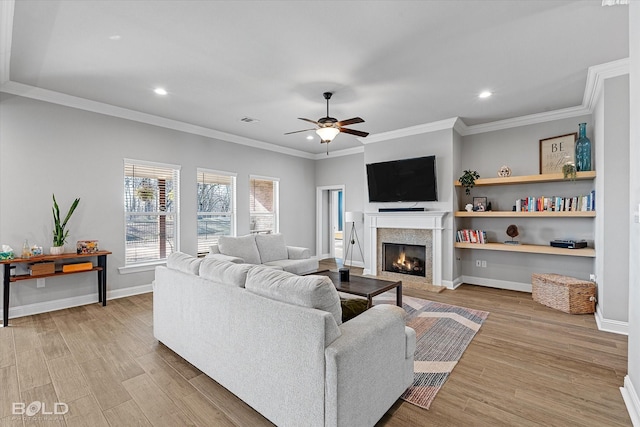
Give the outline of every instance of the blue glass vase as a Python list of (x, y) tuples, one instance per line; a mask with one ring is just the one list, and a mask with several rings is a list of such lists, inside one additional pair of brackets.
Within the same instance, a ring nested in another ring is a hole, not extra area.
[(579, 123), (579, 136), (576, 142), (575, 147), (575, 159), (576, 171), (591, 171), (591, 141), (587, 138), (586, 133), (586, 123)]

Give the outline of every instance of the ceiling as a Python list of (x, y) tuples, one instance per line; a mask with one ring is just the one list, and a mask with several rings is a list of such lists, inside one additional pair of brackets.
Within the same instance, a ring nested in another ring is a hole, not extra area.
[[(5, 36), (1, 68), (10, 66), (3, 85), (20, 84), (127, 109), (305, 153), (323, 153), (326, 148), (313, 131), (284, 136), (287, 132), (314, 127), (296, 118), (317, 119), (326, 115), (326, 105), (321, 93), (334, 92), (330, 107), (331, 116), (340, 120), (360, 116), (367, 122), (348, 127), (377, 135), (459, 116), (469, 126), (582, 105), (588, 67), (628, 57), (628, 6), (602, 7), (600, 1), (233, 1), (98, 1), (20, 0), (13, 3), (13, 21), (3, 4), (3, 23), (8, 20), (12, 32)], [(359, 148), (367, 140), (341, 133), (330, 145), (331, 151)], [(486, 100), (476, 97), (484, 89), (495, 94)], [(158, 86), (169, 92), (163, 97), (152, 92)], [(246, 117), (257, 120), (250, 124), (240, 120)]]

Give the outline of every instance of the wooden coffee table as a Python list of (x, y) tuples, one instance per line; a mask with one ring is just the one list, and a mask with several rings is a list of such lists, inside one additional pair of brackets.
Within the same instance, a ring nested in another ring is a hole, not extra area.
[(328, 276), (332, 281), (338, 291), (367, 298), (368, 303), (368, 307), (372, 307), (372, 298), (396, 287), (396, 302), (397, 306), (402, 307), (402, 281), (394, 281), (382, 280), (374, 278), (350, 275), (350, 281), (340, 281), (339, 273), (335, 271), (325, 270), (310, 274)]

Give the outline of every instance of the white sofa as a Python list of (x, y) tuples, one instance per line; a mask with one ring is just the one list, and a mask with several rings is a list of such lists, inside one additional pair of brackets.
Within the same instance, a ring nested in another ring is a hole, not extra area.
[(259, 265), (264, 265), (283, 270), (296, 274), (305, 274), (317, 271), (319, 263), (316, 258), (311, 258), (309, 249), (301, 247), (287, 246), (283, 234), (257, 234), (237, 237), (225, 236), (220, 237), (217, 245), (211, 245), (208, 257), (238, 263), (245, 263)]
[(232, 263), (208, 258), (200, 259), (180, 253), (170, 255), (166, 266), (157, 267), (155, 273), (153, 307), (154, 336), (161, 342), (240, 398), (272, 422), (281, 427), (292, 426), (373, 426), (413, 381), (415, 341), (415, 331), (405, 326), (405, 311), (398, 307), (387, 304), (375, 306), (349, 321), (342, 323), (339, 297), (331, 280), (324, 276), (299, 276), (267, 267)]

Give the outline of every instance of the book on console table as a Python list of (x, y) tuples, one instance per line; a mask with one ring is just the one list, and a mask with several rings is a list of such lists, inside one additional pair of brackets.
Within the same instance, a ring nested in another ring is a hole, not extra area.
[(93, 266), (92, 262), (84, 262), (82, 263), (66, 264), (62, 266), (62, 272), (66, 273), (70, 272), (85, 271), (90, 270), (94, 267)]

